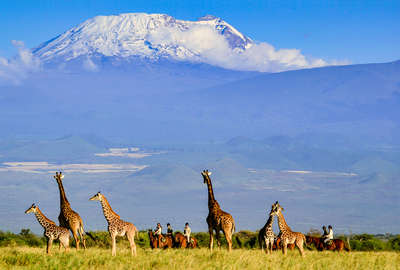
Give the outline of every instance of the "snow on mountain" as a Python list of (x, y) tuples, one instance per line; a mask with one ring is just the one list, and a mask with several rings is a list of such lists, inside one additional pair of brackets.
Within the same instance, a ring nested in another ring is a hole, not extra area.
[[(162, 57), (169, 57), (182, 60), (193, 60), (197, 57), (200, 57), (201, 48), (194, 48), (187, 43), (196, 42), (201, 42), (204, 36), (199, 35), (197, 40), (186, 41), (181, 34), (196, 30), (198, 35), (203, 31), (207, 32), (212, 31), (221, 35), (225, 38), (231, 49), (238, 51), (242, 51), (251, 46), (252, 41), (226, 22), (218, 18), (209, 15), (201, 18), (197, 21), (189, 21), (177, 20), (170, 16), (162, 14), (155, 14), (134, 13), (130, 14), (123, 14), (116, 16), (98, 16), (88, 20), (64, 33), (56, 38), (44, 43), (34, 50), (34, 54), (47, 61), (59, 57), (69, 60), (82, 56), (99, 54), (105, 56), (117, 56), (121, 57), (138, 56), (154, 59)], [(196, 39), (196, 35), (191, 37)]]
[(179, 20), (167, 15), (161, 14), (129, 13), (112, 16), (99, 16), (92, 18), (33, 49), (33, 54), (44, 62), (69, 61), (76, 59), (86, 59), (85, 66), (89, 63), (92, 68), (96, 69), (91, 61), (92, 57), (109, 57), (121, 59), (141, 58), (153, 61), (163, 59), (204, 63), (229, 69), (263, 71), (278, 71), (308, 67), (322, 66), (329, 64), (321, 59), (308, 59), (296, 49), (283, 49), (277, 50), (271, 45), (267, 43), (258, 43), (254, 42), (222, 19), (209, 15), (200, 18), (196, 21)]

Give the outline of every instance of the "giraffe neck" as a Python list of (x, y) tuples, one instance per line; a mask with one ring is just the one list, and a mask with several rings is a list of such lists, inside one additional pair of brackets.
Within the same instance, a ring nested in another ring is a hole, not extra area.
[(63, 186), (62, 181), (61, 179), (57, 179), (58, 187), (59, 187), (60, 197), (60, 206), (61, 208), (66, 205), (69, 205), (69, 203), (66, 196)]
[(279, 228), (281, 232), (286, 231), (291, 231), (290, 227), (287, 224), (282, 213), (280, 211), (278, 214), (278, 222)]
[(102, 197), (101, 203), (104, 215), (108, 223), (116, 219), (120, 219), (120, 216), (113, 211), (110, 205), (104, 195)]
[(43, 228), (47, 228), (49, 225), (54, 224), (55, 224), (54, 222), (49, 219), (41, 212), (39, 208), (37, 208), (37, 212), (36, 210), (35, 215), (38, 221)]
[(212, 182), (211, 184), (211, 179), (207, 179), (208, 193), (208, 207), (211, 208), (217, 206), (219, 207), (218, 203), (215, 199), (213, 191)]
[(273, 220), (273, 215), (270, 215), (268, 219), (266, 224), (266, 228), (272, 228), (274, 219)]

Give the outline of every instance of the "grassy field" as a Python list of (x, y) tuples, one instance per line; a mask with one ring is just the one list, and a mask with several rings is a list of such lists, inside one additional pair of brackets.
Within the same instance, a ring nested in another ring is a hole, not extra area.
[(129, 250), (123, 247), (117, 250), (117, 257), (112, 257), (109, 249), (91, 248), (86, 251), (78, 251), (72, 250), (68, 253), (60, 252), (55, 247), (51, 256), (46, 255), (43, 248), (23, 247), (5, 247), (0, 249), (0, 269), (281, 269), (333, 269), (337, 270), (358, 269), (400, 269), (400, 252), (362, 252), (340, 253), (308, 251), (305, 258), (301, 258), (297, 251), (290, 252), (286, 258), (279, 252), (275, 252), (270, 256), (262, 254), (260, 250), (235, 249), (230, 255), (226, 250), (215, 250), (211, 253), (208, 249), (186, 250), (162, 250), (138, 249), (138, 254), (136, 258), (130, 256)]

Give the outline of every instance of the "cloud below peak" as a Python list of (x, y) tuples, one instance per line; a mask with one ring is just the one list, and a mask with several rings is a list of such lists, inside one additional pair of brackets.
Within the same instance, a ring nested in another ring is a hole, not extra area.
[(173, 57), (177, 60), (189, 60), (197, 62), (207, 63), (225, 68), (239, 70), (267, 72), (277, 72), (296, 69), (319, 67), (330, 65), (337, 65), (348, 64), (348, 61), (333, 61), (331, 62), (318, 58), (305, 57), (299, 49), (277, 49), (269, 43), (265, 42), (252, 43), (245, 49), (232, 48), (226, 38), (216, 30), (206, 25), (197, 25), (188, 29), (182, 30), (178, 30), (174, 27), (159, 27), (147, 36), (147, 40), (151, 43), (153, 47), (160, 51), (170, 51), (170, 48), (175, 48), (176, 53)]
[(11, 59), (7, 59), (0, 56), (0, 84), (8, 83), (15, 84), (20, 84), (22, 80), (26, 78), (30, 72), (34, 72), (39, 70), (41, 66), (40, 60), (32, 54), (30, 49), (25, 48), (24, 43), (21, 41), (11, 40), (12, 44), (18, 49), (17, 55)]

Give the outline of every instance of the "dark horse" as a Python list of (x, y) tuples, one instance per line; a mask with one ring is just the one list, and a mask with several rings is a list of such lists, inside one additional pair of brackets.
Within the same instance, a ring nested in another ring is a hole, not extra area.
[(148, 233), (150, 241), (150, 245), (152, 249), (157, 248), (172, 248), (173, 246), (173, 238), (170, 236), (162, 235), (162, 238), (165, 240), (158, 241), (158, 237), (156, 237), (153, 235), (153, 231), (150, 229), (149, 228)]
[(306, 236), (306, 244), (309, 245), (313, 244), (317, 249), (318, 251), (329, 250), (333, 251), (337, 251), (339, 252), (344, 250), (349, 251), (350, 251), (350, 246), (348, 245), (346, 245), (345, 241), (344, 241), (340, 239), (334, 239), (332, 240), (332, 244), (326, 246), (324, 243), (323, 238), (321, 237)]
[(178, 232), (176, 233), (174, 238), (175, 242), (175, 247), (180, 248), (194, 248), (198, 247), (197, 242), (197, 240), (193, 237), (191, 237), (191, 243), (187, 244), (187, 239), (182, 233)]

